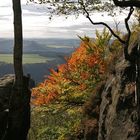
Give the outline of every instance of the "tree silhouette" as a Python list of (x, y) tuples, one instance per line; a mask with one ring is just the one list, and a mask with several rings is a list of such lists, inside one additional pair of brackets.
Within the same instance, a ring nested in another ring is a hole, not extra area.
[(21, 5), (20, 0), (13, 0), (13, 4), (14, 20), (14, 64), (15, 80), (15, 85), (20, 93), (21, 91), (22, 93), (23, 78), (23, 74), (22, 59), (23, 43), (22, 28), (22, 20), (21, 9)]
[(29, 81), (28, 77), (23, 76), (22, 56), (23, 52), (23, 45), (22, 26), (22, 18), (21, 5), (21, 1), (19, 0), (12, 0), (13, 5), (14, 25), (14, 49), (13, 53), (14, 55), (13, 59), (14, 63), (14, 68), (15, 76), (13, 86), (9, 100), (8, 118), (5, 134), (4, 132), (3, 139), (1, 140), (26, 140), (27, 138), (28, 131), (30, 127), (30, 104), (29, 106), (30, 98), (31, 91), (28, 89)]

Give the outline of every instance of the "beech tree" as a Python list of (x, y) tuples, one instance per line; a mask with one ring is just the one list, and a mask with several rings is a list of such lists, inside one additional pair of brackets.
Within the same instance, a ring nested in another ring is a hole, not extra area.
[[(83, 0), (80, 0), (78, 1), (82, 7), (83, 11), (85, 12), (86, 16), (93, 25), (102, 25), (106, 27), (112, 34), (115, 37), (121, 42), (124, 48), (124, 53), (125, 59), (131, 63), (132, 65), (132, 62), (135, 66), (135, 69), (134, 74), (135, 72), (136, 82), (135, 99), (135, 103), (137, 107), (137, 111), (138, 121), (140, 118), (140, 47), (140, 41), (139, 39), (135, 47), (133, 48), (136, 48), (135, 53), (132, 57), (128, 52), (128, 50), (130, 42), (131, 32), (128, 22), (135, 9), (136, 8), (140, 8), (140, 1), (138, 0), (123, 0), (121, 1), (117, 0), (113, 0), (114, 5), (123, 8), (129, 8), (129, 12), (127, 16), (124, 20), (126, 29), (127, 31), (126, 37), (127, 38), (123, 39), (113, 31), (109, 25), (103, 22), (94, 22), (91, 18), (88, 10), (87, 9), (85, 4)], [(139, 36), (138, 38), (140, 38)]]
[[(131, 29), (130, 28), (128, 22), (134, 12), (135, 8), (136, 7), (140, 7), (140, 1), (138, 0), (124, 0), (120, 1), (120, 0), (105, 1), (105, 2), (97, 0), (82, 0), (76, 1), (65, 0), (60, 2), (52, 1), (48, 1), (42, 0), (44, 1), (40, 1), (40, 3), (51, 2), (53, 7), (54, 5), (56, 8), (53, 12), (57, 14), (67, 14), (65, 15), (83, 13), (91, 23), (91, 24), (96, 25), (102, 25), (108, 28), (111, 33), (121, 42), (123, 47), (124, 47), (124, 54), (126, 61), (123, 61), (124, 62), (128, 61), (129, 63), (127, 64), (133, 64), (129, 68), (129, 70), (127, 66), (122, 66), (126, 68), (124, 69), (120, 69), (123, 71), (119, 72), (115, 66), (114, 70), (115, 69), (113, 74), (109, 75), (109, 80), (105, 83), (105, 87), (102, 87), (101, 91), (98, 88), (97, 93), (102, 92), (101, 99), (103, 104), (99, 103), (99, 110), (102, 112), (99, 112), (99, 117), (98, 119), (98, 114), (96, 119), (92, 116), (90, 116), (90, 121), (93, 118), (98, 121), (96, 127), (95, 131), (97, 130), (98, 139), (101, 140), (114, 138), (111, 137), (112, 133), (110, 132), (114, 131), (115, 135), (115, 139), (118, 139), (117, 135), (121, 133), (119, 132), (117, 133), (116, 129), (125, 133), (125, 131), (124, 131), (119, 128), (123, 129), (122, 125), (126, 124), (125, 123), (126, 118), (130, 118), (128, 120), (132, 121), (135, 123), (131, 123), (132, 133), (128, 133), (127, 135), (127, 139), (131, 139), (130, 137), (133, 135), (137, 135), (137, 132), (139, 132), (140, 116), (139, 109), (140, 111), (140, 55), (139, 42), (136, 42), (132, 48), (135, 49), (133, 56), (129, 53), (128, 54), (128, 49), (130, 46)], [(109, 25), (104, 22), (94, 22), (94, 19), (91, 18), (90, 14), (93, 10), (97, 10), (101, 11), (103, 10), (112, 12), (116, 6), (123, 8), (127, 8), (128, 12), (129, 12), (124, 21), (127, 33), (126, 34), (124, 39), (122, 36), (117, 35), (114, 31)], [(132, 102), (134, 98), (127, 100), (128, 97), (131, 97), (126, 95), (126, 91), (124, 91), (124, 86), (127, 87), (127, 84), (134, 84), (133, 87), (133, 93), (129, 92), (129, 88), (128, 90), (128, 94), (131, 94), (132, 98), (135, 94), (135, 106), (131, 103), (128, 106), (126, 103)], [(91, 133), (95, 133), (91, 130), (93, 130), (91, 124), (89, 128), (90, 132)], [(125, 115), (127, 111), (130, 107), (131, 109), (128, 113), (132, 115), (128, 116), (130, 115)], [(117, 117), (121, 120), (122, 118), (122, 123), (117, 122), (116, 123)], [(130, 132), (129, 126), (127, 124), (125, 128), (129, 130), (126, 132)], [(95, 109), (92, 105), (91, 107), (91, 112)], [(120, 94), (118, 99), (113, 97), (115, 97), (119, 96), (117, 95), (115, 94)], [(121, 138), (124, 135), (120, 135), (120, 140), (125, 138)], [(121, 112), (122, 116), (118, 114), (119, 110)], [(96, 102), (94, 98), (91, 103)], [(118, 128), (113, 130), (114, 126), (114, 125)], [(124, 108), (121, 111), (117, 108)], [(97, 139), (93, 137), (92, 137), (89, 139)], [(109, 124), (112, 124), (109, 129)], [(140, 139), (140, 137), (137, 137), (137, 140)], [(135, 114), (131, 114), (132, 109), (133, 113)], [(110, 135), (107, 137), (108, 132)], [(103, 96), (107, 96), (104, 99)], [(89, 107), (88, 105), (88, 110), (90, 110)], [(119, 126), (118, 124), (123, 124)], [(121, 56), (121, 60), (122, 62), (122, 57)], [(122, 63), (120, 64), (124, 64), (126, 63)], [(132, 78), (134, 78), (133, 80), (132, 82)], [(113, 80), (115, 81), (113, 84)], [(130, 69), (131, 68), (131, 71), (129, 71)], [(85, 125), (83, 126), (86, 128)], [(126, 77), (124, 77), (125, 74)], [(95, 106), (98, 107), (98, 105)], [(113, 108), (111, 109), (108, 108)], [(99, 130), (98, 128), (99, 125)], [(88, 128), (86, 131), (87, 132)]]
[[(39, 2), (40, 4), (44, 3), (48, 4), (48, 3), (55, 8), (52, 8), (52, 14), (63, 14), (67, 15), (74, 14), (78, 14), (83, 13), (93, 25), (102, 25), (106, 27), (107, 27), (114, 37), (115, 37), (122, 43), (124, 47), (124, 51), (125, 59), (130, 61), (131, 58), (130, 57), (128, 53), (129, 42), (131, 34), (131, 31), (128, 22), (135, 9), (136, 8), (140, 8), (140, 0), (105, 0), (107, 1), (99, 0), (61, 0), (57, 1), (53, 0), (30, 0), (28, 1), (35, 2)], [(90, 16), (90, 12), (92, 12), (95, 10), (101, 11), (105, 11), (110, 12), (110, 14), (114, 13), (114, 9), (117, 7), (122, 8), (129, 8), (129, 12), (126, 18), (124, 19), (125, 25), (127, 32), (127, 37), (125, 40), (120, 37), (120, 36), (116, 34), (110, 26), (104, 22), (94, 22)]]
[[(135, 102), (137, 106), (138, 113), (139, 119), (140, 117), (140, 111), (139, 113), (140, 107), (140, 48), (139, 50), (140, 44), (140, 39), (139, 41), (136, 45), (135, 47), (137, 48), (136, 53), (136, 55), (132, 57), (128, 52), (129, 45), (130, 43), (131, 31), (128, 21), (130, 20), (131, 16), (136, 8), (140, 8), (140, 0), (105, 0), (107, 1), (99, 0), (61, 0), (57, 1), (51, 0), (38, 0), (39, 3), (48, 3), (53, 7), (52, 14), (64, 14), (66, 15), (75, 14), (79, 15), (77, 14), (83, 13), (91, 23), (91, 24), (96, 25), (102, 25), (106, 27), (111, 33), (111, 34), (121, 42), (124, 48), (124, 52), (125, 60), (129, 61), (129, 62), (134, 64), (136, 66), (135, 70), (136, 74), (136, 85), (135, 98)], [(94, 11), (92, 10), (105, 11), (109, 12), (109, 14), (113, 15), (115, 8), (120, 8), (120, 10), (122, 10), (126, 8), (130, 11), (124, 20), (124, 21), (127, 33), (125, 39), (120, 36), (116, 33), (114, 31), (109, 25), (104, 22), (93, 22), (95, 21), (91, 18), (90, 13)], [(29, 1), (35, 2), (35, 0), (31, 0)]]

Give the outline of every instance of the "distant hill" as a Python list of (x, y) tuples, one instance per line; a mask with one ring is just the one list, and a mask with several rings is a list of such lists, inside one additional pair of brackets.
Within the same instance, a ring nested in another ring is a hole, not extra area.
[[(79, 39), (58, 39), (54, 38), (48, 39), (40, 39), (33, 38), (29, 39), (24, 39), (24, 53), (38, 53), (38, 54), (42, 52), (46, 52), (51, 51), (55, 52), (56, 51), (67, 52), (77, 47), (80, 41)], [(0, 38), (0, 53), (11, 53), (13, 50), (13, 40), (8, 38)]]
[[(30, 73), (33, 78), (34, 80), (35, 78), (36, 83), (42, 82), (43, 80), (44, 75), (48, 75), (49, 74), (49, 70), (50, 68), (54, 68), (57, 69), (57, 65), (61, 64), (65, 62), (64, 58), (65, 56), (69, 56), (75, 49), (75, 48), (79, 46), (80, 40), (78, 39), (25, 39), (24, 42), (24, 53), (29, 54), (38, 54), (45, 57), (55, 58), (46, 63), (27, 64), (24, 65), (24, 72), (25, 74)], [(5, 54), (12, 53), (13, 47), (13, 40), (11, 39), (6, 39), (0, 38), (0, 54)], [(0, 64), (0, 76), (3, 76), (4, 74), (13, 73), (13, 65), (11, 64), (7, 64), (3, 62), (1, 63)]]

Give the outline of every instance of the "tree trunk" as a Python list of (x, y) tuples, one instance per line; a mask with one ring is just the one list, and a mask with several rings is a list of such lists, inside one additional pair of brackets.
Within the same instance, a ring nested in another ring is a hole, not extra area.
[(23, 47), (23, 43), (22, 28), (22, 20), (21, 5), (20, 0), (13, 0), (13, 5), (14, 21), (14, 63), (15, 79), (15, 84), (18, 89), (19, 90), (21, 90), (18, 92), (22, 92), (23, 78), (23, 72), (22, 61)]
[[(15, 74), (13, 86), (10, 94), (8, 107), (8, 119), (4, 134), (2, 135), (3, 139), (1, 140), (26, 140), (27, 138), (28, 131), (30, 127), (30, 98), (31, 92), (29, 89), (29, 78), (27, 77), (23, 77), (22, 55), (23, 53), (23, 45), (22, 26), (22, 19), (21, 8), (21, 4), (20, 0), (12, 0), (13, 4), (14, 22), (14, 68)], [(5, 112), (5, 111), (6, 110), (2, 111)]]

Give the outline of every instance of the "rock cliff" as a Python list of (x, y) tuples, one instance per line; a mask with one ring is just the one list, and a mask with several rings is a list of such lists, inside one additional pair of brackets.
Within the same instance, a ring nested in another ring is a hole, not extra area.
[(14, 75), (6, 75), (1, 78), (0, 79), (0, 139), (3, 140), (26, 140), (27, 134), (30, 127), (30, 97), (31, 93), (29, 87), (29, 80), (28, 78), (24, 76), (23, 87), (23, 93), (25, 94), (17, 94), (16, 89), (16, 87), (13, 87), (14, 77)]

